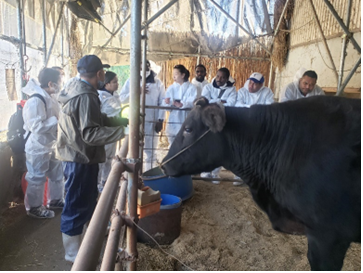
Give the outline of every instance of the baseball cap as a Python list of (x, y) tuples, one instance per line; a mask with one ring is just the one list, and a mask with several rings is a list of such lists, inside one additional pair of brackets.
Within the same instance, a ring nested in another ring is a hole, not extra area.
[(262, 83), (264, 82), (264, 78), (262, 74), (257, 72), (254, 72), (253, 75), (252, 73), (248, 79), (249, 80), (251, 80), (255, 82), (256, 83)]
[(102, 64), (101, 60), (95, 55), (85, 55), (78, 61), (77, 65), (77, 69), (80, 74), (85, 73), (89, 73), (96, 72), (104, 68), (110, 68), (110, 65), (106, 64)]

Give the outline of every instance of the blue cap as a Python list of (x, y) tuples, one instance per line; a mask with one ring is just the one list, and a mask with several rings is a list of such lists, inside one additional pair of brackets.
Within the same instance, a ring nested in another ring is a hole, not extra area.
[(264, 78), (262, 74), (257, 72), (255, 72), (247, 79), (250, 80), (251, 80), (256, 83), (262, 83), (264, 82)]
[(86, 55), (80, 59), (77, 64), (77, 69), (80, 74), (96, 72), (103, 69), (104, 68), (108, 68), (111, 66), (107, 64), (102, 64), (101, 60), (95, 55)]

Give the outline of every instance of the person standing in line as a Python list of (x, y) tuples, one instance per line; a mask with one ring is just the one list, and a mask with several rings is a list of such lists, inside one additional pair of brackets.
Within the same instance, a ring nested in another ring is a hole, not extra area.
[[(144, 140), (144, 159), (143, 172), (147, 171), (156, 165), (156, 161), (157, 159), (155, 149), (158, 144), (158, 135), (162, 129), (165, 114), (165, 110), (151, 109), (145, 108), (145, 124), (144, 131), (145, 135)], [(145, 99), (145, 106), (161, 106), (163, 102), (163, 97), (165, 92), (165, 88), (161, 81), (157, 77), (157, 75), (151, 68), (150, 62), (147, 59), (146, 72)], [(120, 93), (120, 97), (122, 104), (129, 103), (130, 91), (130, 79), (127, 79)], [(140, 74), (142, 71), (142, 63), (140, 69)], [(142, 83), (141, 78), (140, 80), (140, 86)]]
[[(274, 103), (273, 94), (272, 90), (270, 88), (263, 86), (264, 82), (264, 78), (262, 74), (257, 72), (253, 72), (250, 76), (242, 88), (238, 90), (237, 99), (235, 107), (245, 107), (249, 108), (251, 105), (258, 104), (262, 104), (266, 105)], [(242, 185), (245, 183), (235, 181), (237, 182), (233, 182), (233, 185), (238, 186)], [(235, 175), (234, 179), (242, 179)]]
[[(202, 95), (208, 99), (210, 103), (221, 103), (225, 106), (234, 106), (236, 102), (237, 92), (236, 94), (236, 89), (234, 86), (234, 78), (230, 77), (230, 73), (227, 68), (223, 67), (218, 70), (216, 76), (212, 81), (212, 83), (208, 84), (203, 88)], [(206, 178), (220, 178), (219, 174), (222, 167), (218, 167), (211, 172), (205, 172), (201, 173), (201, 177)], [(214, 184), (220, 184), (220, 181), (216, 180), (211, 182)]]
[(193, 78), (191, 83), (196, 86), (197, 90), (197, 98), (201, 97), (202, 91), (205, 85), (206, 86), (209, 82), (205, 79), (206, 75), (206, 69), (204, 65), (200, 64), (198, 64), (195, 68), (195, 77)]
[[(321, 95), (325, 95), (324, 91), (316, 84), (318, 76), (315, 71), (310, 70), (300, 69), (295, 76), (295, 80), (286, 86), (285, 86), (283, 90), (280, 98), (280, 102), (281, 102), (314, 96)], [(302, 75), (301, 77), (301, 73), (303, 73)]]
[(80, 246), (85, 226), (90, 220), (96, 206), (98, 195), (97, 184), (98, 180), (99, 164), (105, 162), (106, 157), (104, 145), (116, 142), (124, 137), (124, 127), (128, 125), (128, 119), (117, 117), (109, 118), (101, 112), (98, 90), (105, 80), (104, 68), (109, 68), (109, 65), (103, 65), (100, 59), (94, 55), (86, 55), (77, 62), (77, 69), (81, 78), (73, 78), (60, 93), (59, 98), (62, 108), (59, 117), (56, 151), (56, 157), (64, 163), (65, 188), (66, 192), (65, 203), (61, 217), (61, 228), (63, 244), (65, 251), (65, 261), (74, 262)]
[[(100, 90), (98, 90), (100, 102), (101, 102), (101, 113), (105, 114), (109, 117), (119, 117), (121, 113), (121, 101), (118, 93), (117, 92), (119, 86), (118, 81), (117, 75), (111, 71), (106, 71), (105, 76), (104, 87)], [(116, 152), (117, 141), (113, 143), (107, 144), (105, 145), (106, 161), (103, 163), (99, 163), (98, 185), (98, 189), (101, 194), (111, 169), (111, 164)]]
[[(173, 77), (174, 83), (170, 86), (168, 88), (165, 94), (164, 106), (168, 106), (181, 109), (189, 108), (193, 108), (193, 102), (197, 95), (197, 88), (193, 84), (188, 81), (190, 73), (183, 65), (179, 64), (179, 65), (174, 66), (173, 73)], [(168, 138), (169, 145), (169, 149), (181, 127), (186, 118), (188, 111), (173, 110), (169, 110), (170, 112), (169, 119), (167, 123), (166, 129), (166, 133)]]
[[(59, 110), (58, 104), (51, 95), (59, 93), (61, 81), (60, 74), (57, 70), (49, 68), (44, 68), (39, 74), (39, 81), (40, 85), (32, 78), (22, 90), (22, 92), (30, 97), (26, 102), (23, 109), (24, 130), (26, 131), (25, 136), (29, 136), (26, 142), (25, 147), (27, 172), (25, 178), (28, 183), (24, 200), (27, 215), (36, 218), (45, 219), (54, 217), (54, 211), (51, 209), (63, 209), (64, 203), (64, 185), (62, 167), (61, 162), (55, 158), (53, 145), (56, 141)], [(43, 205), (43, 199), (45, 183), (48, 176), (47, 209)]]

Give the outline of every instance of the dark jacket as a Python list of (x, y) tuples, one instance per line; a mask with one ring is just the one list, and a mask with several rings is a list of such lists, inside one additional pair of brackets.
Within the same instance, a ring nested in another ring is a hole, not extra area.
[(117, 118), (109, 118), (100, 112), (100, 103), (97, 90), (87, 83), (77, 78), (73, 78), (61, 92), (58, 99), (62, 106), (59, 116), (57, 141), (56, 150), (56, 158), (62, 161), (67, 161), (88, 164), (101, 163), (105, 161), (105, 152), (104, 145), (113, 143), (124, 137), (124, 127), (120, 125), (120, 120)]

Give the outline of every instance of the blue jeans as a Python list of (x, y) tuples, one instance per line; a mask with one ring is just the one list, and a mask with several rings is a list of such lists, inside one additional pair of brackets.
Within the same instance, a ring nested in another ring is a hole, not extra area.
[(98, 164), (93, 164), (89, 165), (72, 162), (63, 162), (64, 176), (66, 181), (65, 184), (65, 193), (66, 191), (65, 203), (61, 217), (61, 232), (71, 236), (81, 235), (83, 231), (83, 227), (91, 218), (96, 206), (98, 194), (97, 184), (97, 180), (99, 168)]

